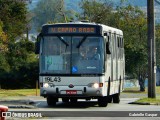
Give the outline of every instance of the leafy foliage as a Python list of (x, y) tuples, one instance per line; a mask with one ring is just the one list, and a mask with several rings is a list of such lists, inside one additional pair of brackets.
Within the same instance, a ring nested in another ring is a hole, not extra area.
[[(9, 45), (9, 52), (7, 52), (6, 57), (5, 56), (9, 70), (7, 71), (3, 71), (1, 74), (0, 79), (2, 80), (2, 84), (1, 82), (3, 89), (4, 87), (9, 88), (25, 88), (23, 87), (29, 88), (33, 88), (35, 84), (34, 84), (37, 79), (38, 81), (38, 59), (37, 59), (35, 54), (33, 53), (34, 49), (34, 45), (32, 42), (24, 40), (19, 41), (21, 42), (11, 43)], [(13, 84), (10, 84), (11, 83)]]
[(111, 2), (98, 2), (94, 0), (83, 0), (83, 2), (81, 4), (81, 8), (83, 9), (83, 13), (81, 14), (79, 19), (87, 19), (92, 22), (101, 23), (108, 25), (112, 24), (109, 22), (111, 22), (110, 20), (112, 19), (110, 19), (112, 16), (113, 6)]
[(52, 0), (40, 0), (37, 5), (37, 6), (33, 11), (34, 14), (33, 21), (37, 27), (39, 27), (44, 24), (50, 21), (54, 21), (55, 17), (56, 19), (56, 14), (55, 10), (56, 12), (55, 6), (56, 8), (56, 2), (58, 1)]
[(3, 23), (4, 26), (3, 27), (4, 32), (7, 34), (9, 39), (12, 40), (10, 39), (15, 40), (12, 38), (15, 38), (19, 36), (19, 35), (23, 33), (26, 25), (26, 15), (27, 11), (26, 4), (23, 2), (16, 0), (0, 0), (0, 19)]
[(27, 21), (26, 16), (27, 10), (25, 2), (16, 0), (0, 0), (0, 51), (0, 84), (1, 88), (7, 88), (5, 89), (12, 88), (22, 88), (26, 87), (29, 88), (33, 88), (35, 84), (34, 84), (37, 79), (38, 81), (38, 60), (35, 54), (34, 53), (34, 43), (24, 39), (19, 38), (25, 30), (26, 32)]
[(32, 11), (31, 11), (34, 15), (33, 20), (32, 18), (33, 23), (36, 27), (38, 30), (43, 24), (50, 23), (63, 22), (67, 22), (71, 20), (72, 18), (73, 20), (73, 16), (74, 12), (71, 10), (66, 10), (64, 4), (64, 0), (40, 0), (38, 3), (36, 8)]
[(115, 22), (117, 27), (123, 30), (124, 34), (125, 44), (126, 62), (126, 72), (129, 73), (134, 74), (132, 75), (138, 76), (139, 72), (141, 71), (146, 72), (147, 66), (147, 44), (147, 25), (146, 16), (138, 7), (134, 7), (130, 5), (129, 5), (125, 7), (118, 7), (117, 9), (117, 13), (115, 13)]
[(1, 52), (6, 52), (8, 50), (7, 45), (8, 41), (7, 40), (7, 36), (3, 30), (2, 28), (3, 26), (2, 21), (0, 21), (0, 52), (3, 53)]

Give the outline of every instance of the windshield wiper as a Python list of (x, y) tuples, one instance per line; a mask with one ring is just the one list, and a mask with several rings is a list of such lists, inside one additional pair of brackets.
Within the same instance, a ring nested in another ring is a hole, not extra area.
[(84, 36), (82, 40), (81, 40), (77, 46), (78, 49), (86, 39), (87, 36)]
[(57, 36), (66, 46), (70, 46), (69, 45), (62, 37), (58, 36)]

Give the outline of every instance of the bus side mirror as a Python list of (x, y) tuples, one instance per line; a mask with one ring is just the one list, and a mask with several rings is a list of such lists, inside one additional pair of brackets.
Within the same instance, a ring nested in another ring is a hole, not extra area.
[(108, 36), (108, 33), (104, 33), (104, 36)]
[(35, 44), (35, 54), (39, 54), (40, 48), (40, 42), (38, 40)]
[(106, 45), (106, 52), (107, 54), (111, 54), (109, 46), (109, 42), (107, 42)]
[(37, 41), (35, 43), (35, 54), (39, 54), (40, 50), (40, 38), (42, 37), (38, 36), (37, 37)]

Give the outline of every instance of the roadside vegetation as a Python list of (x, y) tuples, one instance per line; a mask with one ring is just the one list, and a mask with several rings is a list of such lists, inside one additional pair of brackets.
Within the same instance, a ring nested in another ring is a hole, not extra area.
[(146, 88), (144, 92), (142, 92), (138, 89), (141, 89), (139, 87), (129, 88), (125, 88), (122, 94), (124, 93), (126, 96), (130, 94), (135, 94), (135, 96), (138, 95), (136, 96), (141, 98), (133, 103), (138, 104), (151, 104), (160, 105), (160, 86), (157, 86), (156, 89), (156, 98), (152, 98), (144, 97), (144, 93), (147, 97), (148, 93), (148, 89)]
[(146, 103), (151, 104), (160, 105), (160, 96), (155, 97), (157, 98), (142, 98), (134, 102), (135, 103), (141, 103), (144, 104), (142, 103), (148, 104)]
[[(12, 90), (0, 89), (0, 98), (7, 97), (20, 96), (36, 96), (36, 89), (22, 89)], [(37, 95), (39, 96), (40, 91), (41, 90), (37, 89)]]

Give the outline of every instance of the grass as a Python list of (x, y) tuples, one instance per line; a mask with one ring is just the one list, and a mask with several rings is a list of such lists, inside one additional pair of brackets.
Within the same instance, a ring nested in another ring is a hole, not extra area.
[(160, 96), (159, 96), (155, 98), (142, 98), (134, 102), (137, 103), (148, 103), (160, 105)]
[(123, 92), (124, 93), (131, 94), (142, 95), (142, 97), (143, 98), (141, 98), (133, 103), (141, 103), (139, 104), (143, 103), (141, 104), (146, 103), (148, 103), (160, 105), (160, 86), (157, 86), (156, 89), (156, 98), (151, 98), (143, 97), (144, 96), (141, 94), (146, 94), (147, 96), (148, 92), (148, 88), (146, 88), (144, 92), (140, 91), (139, 88), (140, 87), (130, 88), (125, 88)]
[[(8, 90), (0, 89), (0, 99), (2, 97), (15, 96), (32, 96), (36, 95), (36, 89), (22, 89), (12, 90)], [(38, 96), (40, 92), (40, 91), (38, 88), (37, 93)]]

